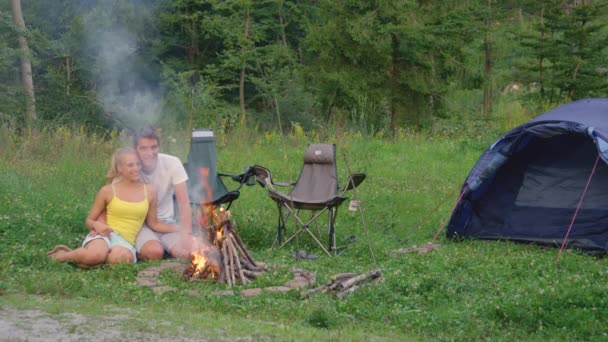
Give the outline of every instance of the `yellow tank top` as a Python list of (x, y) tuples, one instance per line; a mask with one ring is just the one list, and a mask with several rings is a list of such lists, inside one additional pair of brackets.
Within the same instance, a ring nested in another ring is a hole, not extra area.
[(145, 183), (144, 188), (145, 197), (143, 201), (137, 202), (130, 202), (122, 200), (116, 196), (114, 185), (112, 183), (113, 197), (106, 207), (107, 211), (107, 223), (113, 230), (132, 244), (134, 245), (136, 237), (144, 222), (149, 208), (149, 202), (147, 196), (147, 191)]

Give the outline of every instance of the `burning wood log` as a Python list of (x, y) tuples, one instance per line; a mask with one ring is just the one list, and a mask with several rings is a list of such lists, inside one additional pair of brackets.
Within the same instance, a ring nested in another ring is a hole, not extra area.
[(223, 279), (228, 283), (228, 287), (232, 287), (232, 282), (231, 278), (225, 271), (229, 269), (228, 262), (228, 255), (226, 249), (221, 249), (222, 257), (223, 258), (224, 272), (222, 272), (223, 276)]
[(380, 283), (384, 281), (381, 269), (375, 269), (368, 272), (359, 274), (355, 273), (342, 273), (333, 276), (329, 282), (316, 288), (311, 289), (303, 292), (303, 296), (306, 297), (318, 293), (324, 293), (331, 292), (339, 298), (342, 298), (348, 294), (353, 292), (362, 287)]
[(197, 253), (192, 253), (191, 258), (191, 262), (183, 273), (184, 277), (192, 281), (206, 279), (210, 276), (213, 281), (218, 281), (221, 275), (221, 266), (219, 262), (221, 259), (219, 255), (219, 251), (213, 246), (206, 246), (200, 249)]
[(206, 219), (199, 221), (200, 227), (206, 227), (208, 238), (216, 252), (217, 258), (215, 259), (208, 257), (210, 248), (200, 253), (193, 253), (190, 265), (182, 275), (190, 280), (205, 279), (211, 275), (212, 279), (219, 282), (226, 282), (229, 287), (239, 284), (248, 284), (265, 270), (265, 264), (255, 262), (248, 251), (232, 224), (230, 218), (230, 212), (221, 209), (206, 208), (207, 212), (203, 215), (199, 213), (199, 218), (204, 217)]

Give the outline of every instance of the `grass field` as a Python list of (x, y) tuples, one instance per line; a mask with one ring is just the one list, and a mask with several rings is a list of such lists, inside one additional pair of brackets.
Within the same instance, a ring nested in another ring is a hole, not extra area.
[[(281, 249), (270, 249), (276, 228), (276, 207), (259, 186), (243, 188), (241, 197), (231, 209), (237, 228), (255, 258), (276, 267), (247, 287), (279, 285), (290, 279), (291, 266), (316, 272), (318, 284), (327, 282), (332, 275), (343, 272), (361, 272), (374, 268), (365, 233), (367, 229), (375, 256), (385, 278), (385, 283), (360, 290), (341, 300), (322, 293), (304, 300), (296, 290), (282, 294), (266, 293), (253, 298), (214, 296), (212, 292), (226, 288), (224, 284), (185, 282), (178, 273), (163, 273), (160, 280), (178, 291), (157, 295), (135, 284), (136, 272), (154, 263), (83, 270), (49, 261), (45, 253), (57, 244), (79, 245), (85, 233), (84, 220), (97, 190), (101, 187), (109, 156), (121, 138), (88, 136), (81, 132), (65, 129), (28, 136), (26, 140), (5, 136), (0, 151), (0, 303), (5, 308), (39, 309), (57, 316), (69, 311), (103, 319), (119, 311), (129, 316), (121, 323), (128, 332), (152, 331), (160, 336), (199, 337), (207, 339), (342, 340), (608, 340), (608, 261), (569, 251), (554, 265), (557, 250), (505, 242), (447, 241), (442, 232), (436, 242), (443, 247), (426, 255), (392, 253), (399, 248), (425, 244), (433, 238), (457, 197), (457, 190), (477, 158), (494, 137), (452, 139), (415, 134), (407, 135), (393, 141), (359, 136), (344, 136), (327, 140), (338, 144), (339, 179), (346, 180), (347, 168), (369, 174), (356, 193), (362, 204), (363, 217), (342, 207), (337, 220), (338, 245), (348, 245), (340, 256), (329, 259), (306, 238)], [(252, 163), (267, 166), (278, 181), (296, 181), (304, 150), (310, 139), (302, 135), (285, 137), (269, 134), (262, 136), (221, 137), (218, 149), (219, 170), (235, 174)], [(163, 142), (164, 150), (186, 158), (187, 148), (180, 138)], [(297, 261), (289, 254), (297, 248), (321, 255), (317, 261)], [(420, 227), (419, 223), (447, 197), (447, 202)], [(347, 244), (346, 239), (353, 235), (357, 242)]]

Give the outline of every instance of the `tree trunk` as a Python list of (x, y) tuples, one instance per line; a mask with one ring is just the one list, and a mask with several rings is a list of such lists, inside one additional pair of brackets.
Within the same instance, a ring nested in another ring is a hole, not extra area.
[(542, 7), (540, 13), (541, 35), (541, 49), (542, 47), (541, 55), (539, 59), (539, 71), (540, 95), (542, 100), (545, 100), (545, 93), (544, 70), (544, 59), (545, 51), (544, 49), (546, 37), (545, 31), (544, 20), (544, 7)]
[(286, 40), (285, 25), (281, 13), (279, 13), (279, 21), (281, 29), (282, 40), (283, 46), (287, 46)]
[(283, 19), (283, 9), (284, 3), (282, 0), (279, 4), (278, 15), (280, 28), (281, 30), (281, 35), (283, 46), (287, 46), (286, 40), (286, 36), (285, 29), (286, 26)]
[(245, 53), (247, 49), (247, 45), (250, 26), (250, 11), (251, 10), (247, 9), (245, 15), (244, 44), (241, 51), (243, 59), (241, 71), (240, 75), (239, 94), (240, 101), (241, 119), (241, 125), (244, 127), (246, 123), (245, 92), (244, 89), (245, 84), (246, 66), (246, 62)]
[(12, 0), (12, 9), (13, 17), (18, 33), (19, 39), (18, 37), (21, 54), (21, 68), (22, 80), (25, 96), (26, 94), (26, 109), (25, 124), (27, 128), (31, 128), (34, 122), (37, 118), (36, 114), (34, 86), (32, 75), (32, 69), (29, 50), (25, 36), (26, 29), (22, 13), (20, 0)]
[(522, 7), (517, 8), (518, 20), (520, 24), (524, 22), (523, 11)]
[[(583, 63), (583, 59), (580, 55), (576, 57), (576, 61), (574, 67), (573, 66), (572, 79), (572, 84), (569, 89), (568, 92), (568, 100), (572, 100), (574, 96), (575, 92), (575, 88), (577, 88), (576, 82), (577, 80), (578, 73), (582, 63)], [(583, 41), (584, 40), (580, 40), (578, 45), (579, 51), (583, 51), (584, 50)], [(585, 22), (583, 22), (581, 26), (585, 26)]]
[(196, 65), (200, 51), (199, 50), (199, 43), (197, 31), (197, 16), (191, 20), (190, 25), (190, 45), (187, 49), (186, 58), (187, 56), (187, 62), (191, 65)]
[(491, 110), (492, 86), (492, 46), (491, 23), (491, 0), (487, 0), (488, 12), (485, 21), (486, 30), (485, 39), (485, 63), (484, 67), (485, 81), (483, 95), (483, 113), (488, 114)]
[(65, 85), (66, 95), (70, 96), (71, 78), (71, 60), (70, 56), (65, 56), (66, 76), (66, 81)]
[(391, 68), (390, 91), (390, 126), (391, 134), (395, 137), (397, 126), (398, 107), (400, 93), (399, 92), (400, 76), (401, 72), (400, 55), (400, 38), (397, 33), (391, 33), (392, 45), (392, 59)]
[(568, 91), (568, 100), (571, 101), (575, 94), (576, 82), (579, 69), (582, 63), (582, 59), (579, 55), (576, 59), (576, 61), (573, 72), (572, 81), (572, 87), (571, 85)]
[[(572, 100), (575, 94), (575, 88), (577, 88), (576, 82), (579, 70), (583, 62), (582, 54), (585, 48), (584, 43), (584, 39), (579, 38), (578, 47), (579, 55), (577, 56), (572, 75), (572, 84), (568, 92), (568, 100)], [(582, 21), (579, 28), (585, 28), (587, 21)]]

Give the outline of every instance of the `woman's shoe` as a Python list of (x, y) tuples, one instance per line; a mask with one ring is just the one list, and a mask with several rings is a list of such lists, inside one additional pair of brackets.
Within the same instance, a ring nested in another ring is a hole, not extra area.
[(57, 245), (54, 249), (48, 252), (47, 251), (47, 256), (51, 258), (55, 259), (56, 254), (60, 252), (67, 252), (72, 250), (68, 247), (64, 245)]

